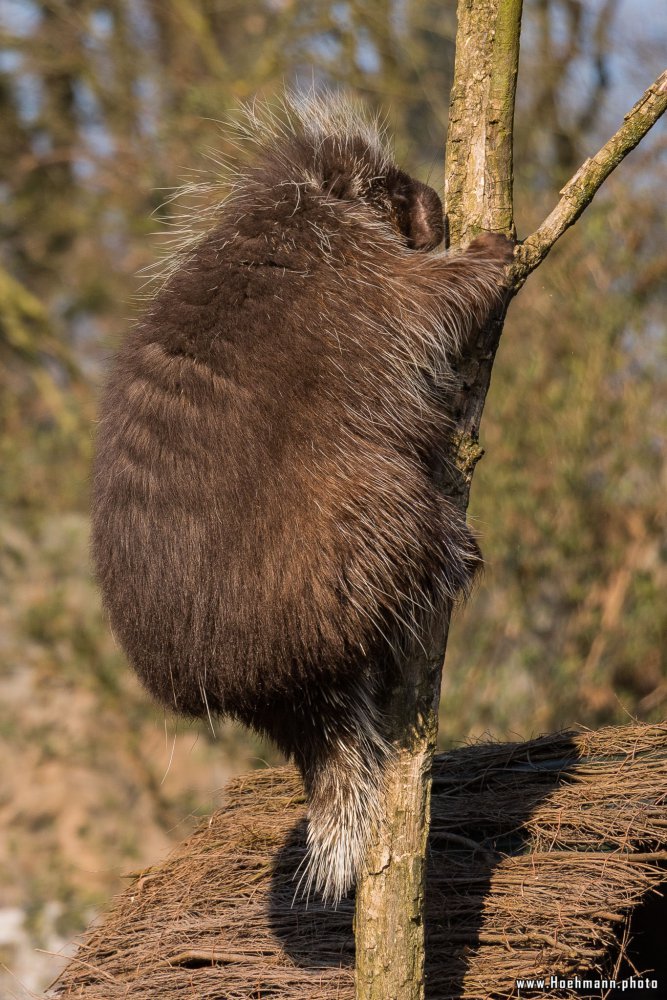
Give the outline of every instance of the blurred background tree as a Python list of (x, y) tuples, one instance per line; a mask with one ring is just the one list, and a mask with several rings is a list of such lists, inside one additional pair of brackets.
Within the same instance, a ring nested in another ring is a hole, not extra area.
[[(7, 832), (0, 849), (0, 958), (27, 986), (37, 989), (58, 967), (29, 949), (66, 942), (120, 883), (120, 872), (155, 860), (205, 812), (229, 773), (276, 755), (235, 728), (178, 725), (155, 709), (126, 668), (103, 620), (87, 556), (88, 476), (96, 397), (107, 357), (138, 311), (137, 294), (161, 247), (151, 234), (180, 226), (169, 188), (217, 167), (206, 156), (234, 155), (233, 142), (218, 124), (240, 100), (279, 93), (285, 84), (345, 86), (388, 115), (399, 158), (412, 172), (440, 187), (455, 25), (453, 0), (374, 0), (301, 4), (293, 0), (1, 0), (0, 16), (0, 823)], [(482, 430), (488, 454), (476, 476), (471, 511), (487, 560), (487, 572), (468, 608), (457, 616), (444, 677), (441, 736), (444, 745), (483, 734), (524, 737), (561, 726), (664, 717), (667, 703), (667, 577), (666, 220), (667, 142), (663, 125), (615, 172), (582, 222), (564, 238), (510, 310)], [(563, 183), (608, 134), (662, 67), (667, 21), (657, 0), (645, 0), (640, 20), (634, 0), (526, 0), (517, 108), (516, 196), (519, 237), (527, 235), (547, 213)]]

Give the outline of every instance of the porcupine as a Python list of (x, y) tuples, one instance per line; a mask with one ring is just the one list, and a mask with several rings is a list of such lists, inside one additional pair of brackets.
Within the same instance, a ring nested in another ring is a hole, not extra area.
[(422, 635), (428, 610), (454, 601), (468, 590), (479, 562), (479, 550), (466, 522), (438, 485), (433, 471), (448, 421), (447, 398), (455, 384), (451, 363), (462, 343), (500, 306), (511, 242), (485, 233), (460, 252), (436, 250), (443, 238), (443, 208), (436, 192), (396, 167), (383, 129), (344, 97), (286, 96), (280, 111), (247, 109), (243, 130), (255, 156), (236, 176), (231, 195), (216, 202), (200, 237), (190, 237), (172, 259), (161, 288), (117, 354), (101, 403), (93, 484), (93, 554), (110, 624), (145, 686), (166, 705), (189, 716), (228, 715), (272, 738), (303, 774), (309, 805), (307, 884), (335, 903), (351, 887), (361, 867), (366, 844), (379, 815), (388, 745), (381, 710), (383, 688), (398, 659)]

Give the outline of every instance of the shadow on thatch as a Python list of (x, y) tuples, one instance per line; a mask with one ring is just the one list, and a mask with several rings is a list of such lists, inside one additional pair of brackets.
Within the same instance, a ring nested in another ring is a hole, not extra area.
[[(516, 935), (517, 912), (512, 913), (512, 922), (502, 929), (489, 923), (488, 911), (494, 904), (492, 889), (494, 872), (504, 859), (531, 855), (530, 820), (561, 786), (572, 780), (580, 754), (573, 734), (562, 734), (524, 744), (477, 744), (439, 756), (434, 763), (432, 810), (426, 908), (426, 998), (432, 1000), (442, 997), (442, 983), (447, 982), (447, 996), (466, 996), (466, 981), (476, 979), (477, 955), (487, 956), (488, 947), (501, 943), (505, 949), (508, 931)], [(523, 948), (529, 943), (524, 932)]]
[[(436, 758), (427, 893), (427, 1000), (485, 1000), (517, 996), (515, 980), (522, 977), (603, 978), (625, 975), (659, 969), (663, 958), (667, 905), (654, 891), (667, 877), (667, 726), (634, 726), (582, 734), (560, 734), (521, 744), (478, 744)], [(299, 781), (291, 767), (257, 772), (231, 784), (226, 808), (217, 812), (163, 864), (142, 874), (115, 903), (102, 926), (89, 931), (77, 955), (54, 988), (54, 997), (93, 1000), (172, 1000), (195, 997), (199, 1000), (351, 1000), (354, 996), (352, 900), (345, 900), (336, 911), (294, 898), (294, 874), (304, 855), (305, 805)], [(548, 986), (529, 995), (548, 997), (605, 995), (601, 988), (566, 989)], [(665, 997), (665, 992), (643, 988), (644, 995)], [(656, 920), (664, 936), (654, 940)]]
[(271, 930), (287, 955), (300, 967), (311, 970), (330, 968), (352, 967), (354, 963), (354, 949), (353, 928), (354, 902), (351, 898), (342, 900), (336, 909), (324, 907), (317, 898), (306, 899), (299, 890), (299, 872), (305, 858), (307, 822), (302, 818), (290, 831), (283, 845), (277, 852), (272, 873), (268, 909), (268, 919)]

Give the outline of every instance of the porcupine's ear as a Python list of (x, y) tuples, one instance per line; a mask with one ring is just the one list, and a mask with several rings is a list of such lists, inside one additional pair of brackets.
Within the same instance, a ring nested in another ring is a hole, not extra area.
[(442, 204), (438, 195), (432, 188), (399, 170), (395, 176), (387, 178), (388, 191), (395, 219), (410, 249), (425, 251), (435, 248), (442, 242), (444, 235), (444, 224)]

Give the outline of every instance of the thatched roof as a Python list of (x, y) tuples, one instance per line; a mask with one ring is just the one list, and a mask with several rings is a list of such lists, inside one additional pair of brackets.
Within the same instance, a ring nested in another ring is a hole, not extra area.
[[(594, 733), (552, 735), (525, 743), (471, 745), (436, 758), (427, 909), (427, 995), (428, 999), (516, 997), (515, 979), (554, 973), (563, 978), (590, 973), (611, 977), (628, 942), (629, 917), (667, 877), (667, 725), (611, 728)], [(230, 785), (227, 805), (211, 817), (161, 865), (142, 873), (114, 903), (103, 924), (92, 929), (53, 991), (58, 998), (165, 1000), (196, 997), (202, 1000), (305, 1000), (350, 1000), (354, 998), (352, 900), (345, 900), (336, 911), (294, 899), (293, 875), (304, 855), (304, 795), (295, 771), (287, 767), (254, 772)], [(540, 997), (573, 996), (572, 990), (545, 988)], [(600, 991), (582, 989), (577, 995), (601, 996)]]

